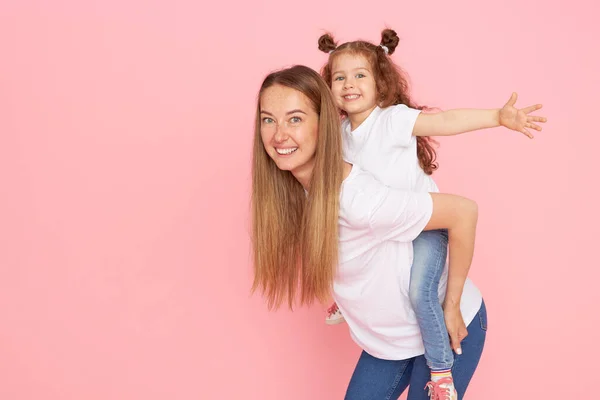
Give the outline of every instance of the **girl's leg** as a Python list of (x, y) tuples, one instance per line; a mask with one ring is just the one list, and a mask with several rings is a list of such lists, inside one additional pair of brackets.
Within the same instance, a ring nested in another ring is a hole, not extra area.
[[(487, 315), (485, 305), (483, 302), (480, 310), (468, 327), (468, 335), (461, 343), (461, 347), (463, 351), (463, 355), (455, 355), (454, 364), (452, 370), (455, 387), (458, 393), (458, 399), (462, 400), (473, 375), (477, 367), (483, 351), (486, 336), (487, 326)], [(411, 377), (408, 400), (429, 400), (428, 392), (424, 389), (428, 382), (430, 370), (424, 357), (416, 357)]]
[(346, 392), (345, 400), (397, 400), (409, 383), (413, 366), (414, 358), (406, 360), (392, 361), (379, 359), (374, 357), (363, 351), (360, 357)]
[(421, 332), (425, 349), (425, 358), (429, 367), (433, 370), (448, 370), (452, 368), (454, 357), (445, 323), (443, 310), (438, 295), (438, 290), (440, 279), (446, 263), (448, 240), (448, 234), (446, 230), (423, 231), (413, 242), (413, 250), (414, 254), (412, 267), (409, 293), (411, 304), (415, 312)]

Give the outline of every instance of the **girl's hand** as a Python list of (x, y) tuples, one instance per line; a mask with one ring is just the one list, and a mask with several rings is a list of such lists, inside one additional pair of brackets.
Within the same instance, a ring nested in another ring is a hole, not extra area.
[(499, 112), (499, 123), (506, 128), (517, 131), (522, 133), (530, 138), (534, 138), (528, 129), (533, 129), (539, 131), (543, 130), (541, 127), (533, 122), (545, 123), (548, 120), (544, 117), (528, 115), (531, 113), (542, 108), (542, 104), (538, 104), (524, 108), (518, 109), (514, 106), (517, 100), (517, 93), (513, 92), (509, 100)]

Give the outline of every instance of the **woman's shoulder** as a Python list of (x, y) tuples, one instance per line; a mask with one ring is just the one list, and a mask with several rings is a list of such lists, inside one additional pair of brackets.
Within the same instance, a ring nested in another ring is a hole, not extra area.
[(379, 181), (370, 173), (362, 169), (358, 165), (354, 164), (350, 173), (343, 182), (340, 197), (340, 214), (354, 221), (361, 222), (367, 222), (374, 206), (382, 195), (388, 188)]
[(350, 164), (351, 168), (348, 174), (344, 180), (342, 184), (342, 193), (354, 194), (358, 192), (361, 192), (370, 187), (377, 186), (381, 183), (370, 173), (360, 167), (356, 164)]

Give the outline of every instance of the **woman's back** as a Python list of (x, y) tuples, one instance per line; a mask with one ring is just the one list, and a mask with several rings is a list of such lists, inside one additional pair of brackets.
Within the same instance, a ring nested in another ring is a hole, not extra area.
[[(349, 325), (352, 337), (359, 346), (375, 357), (386, 359), (404, 359), (423, 354), (423, 345), (418, 325), (408, 297), (412, 256), (412, 242), (422, 231), (429, 221), (433, 209), (431, 196), (428, 192), (417, 193), (393, 189), (384, 185), (367, 172), (355, 165), (350, 173), (343, 182), (340, 197), (339, 230), (339, 263), (334, 282), (334, 296)], [(467, 324), (473, 319), (481, 305), (481, 294), (471, 281), (467, 280), (462, 297), (461, 310)], [(439, 289), (440, 297), (446, 292), (447, 271), (444, 272)]]

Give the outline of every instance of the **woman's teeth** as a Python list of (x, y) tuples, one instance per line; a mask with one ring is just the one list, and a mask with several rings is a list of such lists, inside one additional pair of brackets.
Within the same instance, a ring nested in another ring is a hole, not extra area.
[(298, 149), (296, 148), (288, 148), (284, 149), (276, 148), (276, 152), (279, 154), (284, 155), (288, 155), (296, 151)]

